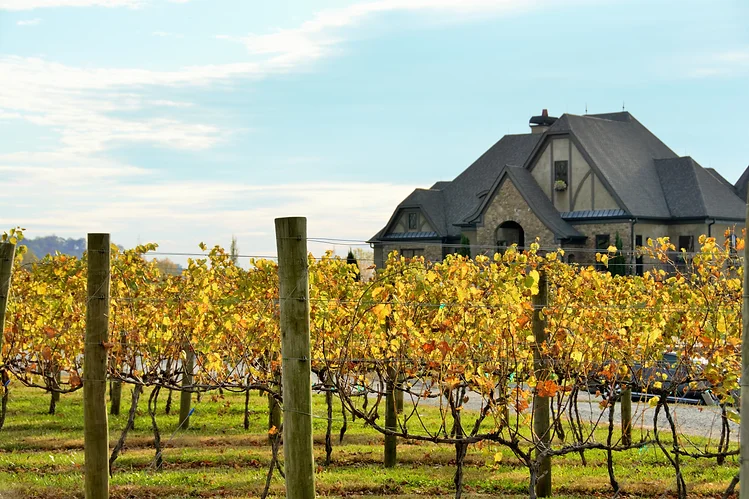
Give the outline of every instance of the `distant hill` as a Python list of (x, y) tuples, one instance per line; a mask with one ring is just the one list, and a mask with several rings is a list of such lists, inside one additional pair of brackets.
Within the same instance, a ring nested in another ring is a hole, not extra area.
[(55, 254), (56, 251), (71, 256), (81, 257), (86, 248), (86, 242), (85, 238), (76, 239), (70, 238), (64, 238), (53, 235), (49, 236), (39, 237), (32, 239), (24, 239), (19, 243), (26, 246), (36, 257), (41, 258), (49, 254)]

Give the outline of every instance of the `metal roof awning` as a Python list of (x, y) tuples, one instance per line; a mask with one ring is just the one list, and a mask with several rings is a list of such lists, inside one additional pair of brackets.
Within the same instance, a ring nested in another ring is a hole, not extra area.
[(591, 219), (608, 218), (619, 218), (626, 217), (627, 215), (626, 211), (622, 209), (607, 209), (605, 210), (586, 210), (566, 212), (560, 213), (561, 218), (565, 220)]
[(379, 239), (383, 240), (393, 240), (416, 239), (440, 239), (439, 233), (432, 231), (429, 232), (417, 232), (395, 233), (391, 233)]

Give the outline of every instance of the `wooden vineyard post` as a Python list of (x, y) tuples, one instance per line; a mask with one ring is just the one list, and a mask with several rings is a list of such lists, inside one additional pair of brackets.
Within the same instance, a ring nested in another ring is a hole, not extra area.
[(193, 375), (195, 355), (191, 345), (187, 341), (184, 347), (185, 357), (186, 359), (183, 367), (182, 384), (183, 389), (180, 395), (180, 415), (179, 419), (181, 428), (185, 429), (189, 428), (189, 420), (191, 408), (192, 391), (189, 389), (184, 389), (193, 385)]
[(120, 414), (121, 401), (122, 385), (121, 381), (113, 380), (110, 384), (110, 415), (116, 416)]
[(15, 244), (4, 242), (0, 244), (0, 352), (2, 351), (4, 336), (4, 329), (7, 306), (10, 293), (14, 257), (15, 255)]
[[(749, 243), (745, 240), (744, 252), (743, 273), (742, 329), (742, 344), (741, 348), (742, 360), (740, 406), (741, 415), (740, 426), (740, 475), (741, 484), (739, 489), (740, 499), (749, 499), (749, 463), (749, 415), (749, 380), (749, 342), (746, 335), (749, 330)], [(749, 215), (749, 193), (747, 199), (747, 215)]]
[[(549, 368), (541, 353), (541, 345), (546, 342), (546, 320), (542, 316), (542, 308), (547, 305), (547, 282), (545, 272), (539, 271), (538, 294), (533, 296), (533, 306), (532, 327), (534, 338), (534, 370), (537, 383), (548, 379), (549, 373)], [(533, 405), (533, 420), (534, 442), (536, 446), (536, 453), (548, 447), (551, 442), (550, 419), (550, 397), (540, 397), (534, 392)], [(536, 484), (536, 496), (541, 497), (550, 497), (552, 487), (551, 464), (551, 456), (546, 456), (541, 461), (537, 471), (538, 477)]]
[(106, 345), (109, 335), (110, 273), (110, 234), (88, 234), (87, 256), (88, 260), (87, 295), (87, 302), (83, 381), (84, 401), (84, 443), (85, 465), (85, 499), (99, 499), (108, 498), (109, 475), (108, 471), (109, 445), (108, 419), (106, 403), (107, 351)]
[[(12, 276), (13, 262), (15, 254), (15, 243), (0, 243), (0, 354), (3, 348), (5, 321), (8, 300), (10, 292)], [(2, 393), (2, 408), (0, 408), (0, 429), (3, 425), (5, 412), (9, 396), (9, 385), (10, 379), (7, 372), (3, 369), (0, 373), (0, 393)], [(0, 355), (0, 363), (4, 360)]]
[[(119, 415), (121, 406), (122, 382), (118, 380), (112, 380), (110, 383), (110, 415)], [(123, 350), (127, 339), (126, 333), (122, 330), (120, 333), (120, 343)], [(114, 366), (118, 369), (121, 375), (124, 370), (124, 365)]]
[(269, 432), (275, 427), (277, 431), (281, 426), (282, 421), (281, 414), (281, 408), (277, 400), (270, 392), (267, 396), (269, 415), (268, 420), (269, 440), (271, 444), (275, 437)]
[(7, 306), (11, 286), (13, 263), (15, 252), (15, 244), (4, 242), (0, 244), (0, 352), (2, 351), (4, 336), (4, 329)]
[(622, 445), (628, 446), (632, 444), (632, 393), (629, 385), (622, 385), (620, 404), (621, 415), (622, 437)]
[(306, 218), (302, 217), (276, 218), (275, 223), (278, 260), (281, 340), (282, 346), (283, 439), (286, 483), (286, 497), (293, 499), (314, 499), (315, 495), (312, 426), (310, 338), (310, 318), (307, 249)]
[[(388, 366), (388, 378), (386, 382), (385, 429), (395, 431), (397, 423), (397, 405), (395, 383), (395, 371), (392, 366)], [(392, 468), (396, 466), (397, 458), (397, 436), (385, 434), (384, 439), (384, 466), (387, 468)]]

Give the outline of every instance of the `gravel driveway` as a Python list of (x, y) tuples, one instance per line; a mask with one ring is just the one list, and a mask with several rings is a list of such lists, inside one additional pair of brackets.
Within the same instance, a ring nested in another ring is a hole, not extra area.
[[(719, 406), (712, 406), (685, 404), (669, 404), (672, 416), (676, 424), (678, 432), (685, 436), (699, 436), (719, 440), (721, 428), (721, 418)], [(585, 423), (593, 423), (600, 421), (599, 426), (606, 427), (608, 419), (608, 410), (601, 409), (599, 405), (602, 399), (586, 392), (580, 392), (578, 399), (578, 405), (581, 419)], [(652, 431), (655, 409), (646, 402), (638, 402), (632, 401), (632, 419), (634, 428)], [(468, 401), (464, 403), (465, 409), (478, 411), (481, 406), (481, 396), (475, 393), (468, 393)], [(658, 429), (671, 432), (664, 410), (659, 414)], [(738, 442), (739, 436), (739, 424), (729, 421), (731, 432), (730, 437), (732, 442)], [(430, 405), (440, 405), (440, 400), (435, 398), (423, 400), (419, 403)], [(620, 413), (618, 403), (615, 410), (615, 423), (620, 424)], [(419, 391), (418, 382), (414, 388)], [(408, 404), (408, 396), (406, 396), (405, 404)], [(444, 398), (442, 403), (447, 404)]]

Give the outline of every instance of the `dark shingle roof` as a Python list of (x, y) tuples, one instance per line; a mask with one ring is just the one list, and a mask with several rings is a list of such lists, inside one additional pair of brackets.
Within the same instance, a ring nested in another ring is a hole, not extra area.
[[(449, 224), (458, 223), (473, 212), (482, 201), (477, 195), (485, 191), (494, 184), (505, 165), (512, 164), (523, 164), (527, 158), (542, 138), (542, 134), (530, 134), (506, 135), (496, 143), (463, 172), (454, 179), (449, 187), (444, 190), (447, 203), (446, 213)], [(447, 228), (451, 235), (461, 235), (458, 227), (452, 226)]]
[(654, 159), (678, 157), (675, 153), (627, 112), (580, 116), (565, 114), (549, 129), (548, 133), (558, 133), (571, 132), (578, 140), (600, 174), (603, 182), (611, 187), (611, 193), (623, 204), (622, 209), (635, 216), (650, 217), (669, 217), (669, 210), (654, 165)]
[(747, 192), (749, 189), (749, 165), (737, 181), (734, 187), (740, 199), (745, 200), (747, 199)]
[(743, 219), (745, 212), (745, 205), (735, 193), (713, 174), (703, 168), (690, 157), (674, 158), (655, 160), (655, 166), (671, 216), (677, 218), (706, 218)]
[[(482, 200), (480, 196), (493, 184), (506, 164), (522, 164), (538, 143), (543, 134), (506, 135), (496, 143), (472, 164), (452, 181), (438, 181), (429, 189), (417, 189), (400, 203), (385, 228), (386, 229), (393, 223), (398, 212), (402, 209), (417, 207), (421, 208), (425, 214), (435, 225), (435, 229), (441, 237), (460, 237), (460, 228), (454, 225), (475, 210)], [(382, 240), (383, 231), (379, 231), (370, 241)]]
[(705, 170), (715, 177), (717, 179), (722, 183), (735, 192), (734, 186), (718, 172), (713, 168), (705, 168)]
[(446, 235), (446, 227), (443, 191), (439, 190), (425, 189), (416, 189), (398, 206), (403, 208), (416, 207), (420, 208), (425, 215), (436, 232), (441, 235)]

